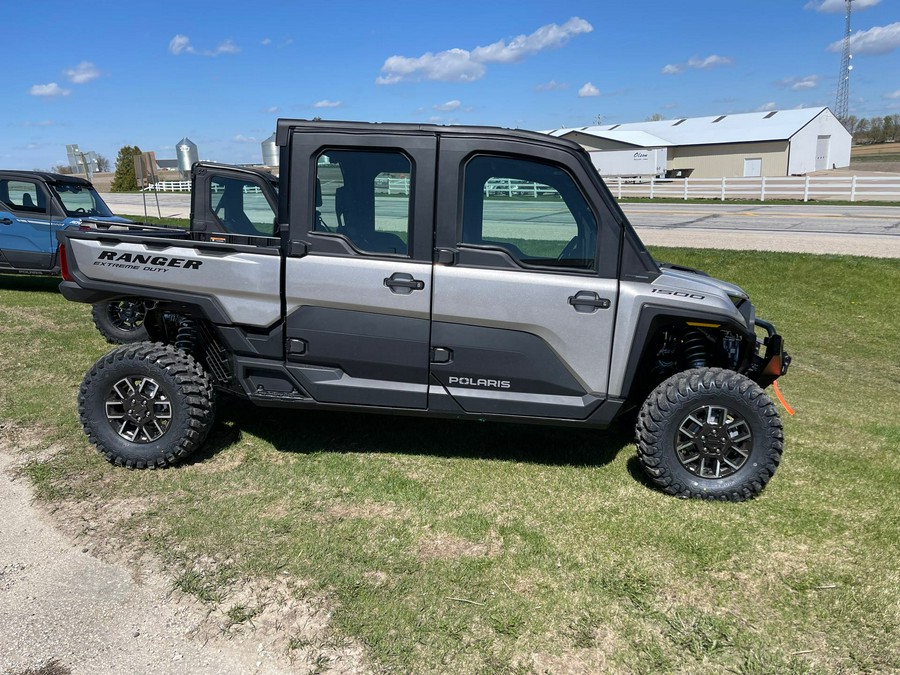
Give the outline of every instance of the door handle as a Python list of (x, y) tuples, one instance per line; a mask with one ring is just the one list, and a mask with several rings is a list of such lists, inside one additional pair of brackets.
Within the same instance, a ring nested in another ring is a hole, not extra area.
[(398, 272), (383, 280), (384, 286), (388, 287), (393, 293), (402, 294), (408, 294), (415, 290), (423, 290), (425, 286), (424, 281), (415, 279), (410, 274)]
[(611, 301), (606, 298), (600, 298), (596, 292), (580, 291), (568, 298), (568, 303), (574, 307), (577, 312), (584, 313), (591, 313), (599, 309), (608, 309), (611, 305)]
[(0, 224), (6, 225), (10, 225), (14, 222), (11, 219), (7, 218), (4, 218), (0, 219)]

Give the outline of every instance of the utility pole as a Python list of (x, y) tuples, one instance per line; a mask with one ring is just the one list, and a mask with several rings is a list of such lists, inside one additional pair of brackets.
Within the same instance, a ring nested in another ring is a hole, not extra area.
[(851, 18), (853, 0), (845, 0), (846, 9), (845, 22), (845, 28), (840, 71), (839, 75), (835, 108), (835, 116), (843, 123), (845, 123), (849, 113), (849, 88), (850, 74), (852, 70), (850, 48)]

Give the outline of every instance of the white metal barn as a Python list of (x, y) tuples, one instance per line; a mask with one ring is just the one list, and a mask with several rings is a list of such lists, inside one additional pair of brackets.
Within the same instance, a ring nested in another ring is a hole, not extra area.
[(802, 175), (813, 171), (848, 166), (850, 161), (851, 136), (828, 108), (823, 107), (620, 124), (559, 129), (549, 133), (576, 141), (591, 152), (592, 161), (602, 175), (617, 176), (653, 175), (688, 176), (707, 178), (751, 176), (779, 176)]

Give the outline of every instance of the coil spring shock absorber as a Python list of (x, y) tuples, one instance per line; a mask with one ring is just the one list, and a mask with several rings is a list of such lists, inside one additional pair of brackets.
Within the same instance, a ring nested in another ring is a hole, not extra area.
[(705, 337), (699, 330), (693, 329), (685, 332), (682, 338), (680, 346), (681, 359), (686, 368), (701, 368), (708, 365), (709, 355)]
[(177, 332), (175, 338), (174, 344), (176, 348), (192, 354), (196, 346), (198, 334), (195, 320), (191, 316), (179, 316)]

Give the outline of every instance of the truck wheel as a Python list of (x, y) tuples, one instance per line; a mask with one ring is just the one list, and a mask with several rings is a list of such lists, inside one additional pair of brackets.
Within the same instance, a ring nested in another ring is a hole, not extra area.
[(780, 461), (783, 447), (783, 426), (772, 401), (755, 382), (735, 372), (716, 368), (698, 368), (676, 374), (659, 385), (646, 400), (639, 414), (636, 431), (638, 457), (648, 475), (666, 493), (681, 497), (741, 501), (758, 495), (773, 475)]
[(146, 341), (150, 338), (144, 323), (146, 316), (146, 306), (143, 300), (139, 298), (126, 298), (118, 300), (96, 302), (92, 308), (92, 318), (97, 329), (110, 344), (125, 344)]
[(130, 468), (155, 468), (175, 464), (189, 455), (202, 444), (212, 424), (214, 416), (214, 392), (208, 376), (194, 358), (168, 345), (146, 342), (119, 347), (97, 361), (84, 377), (79, 394), (79, 412), (82, 425), (90, 440), (111, 463)]

